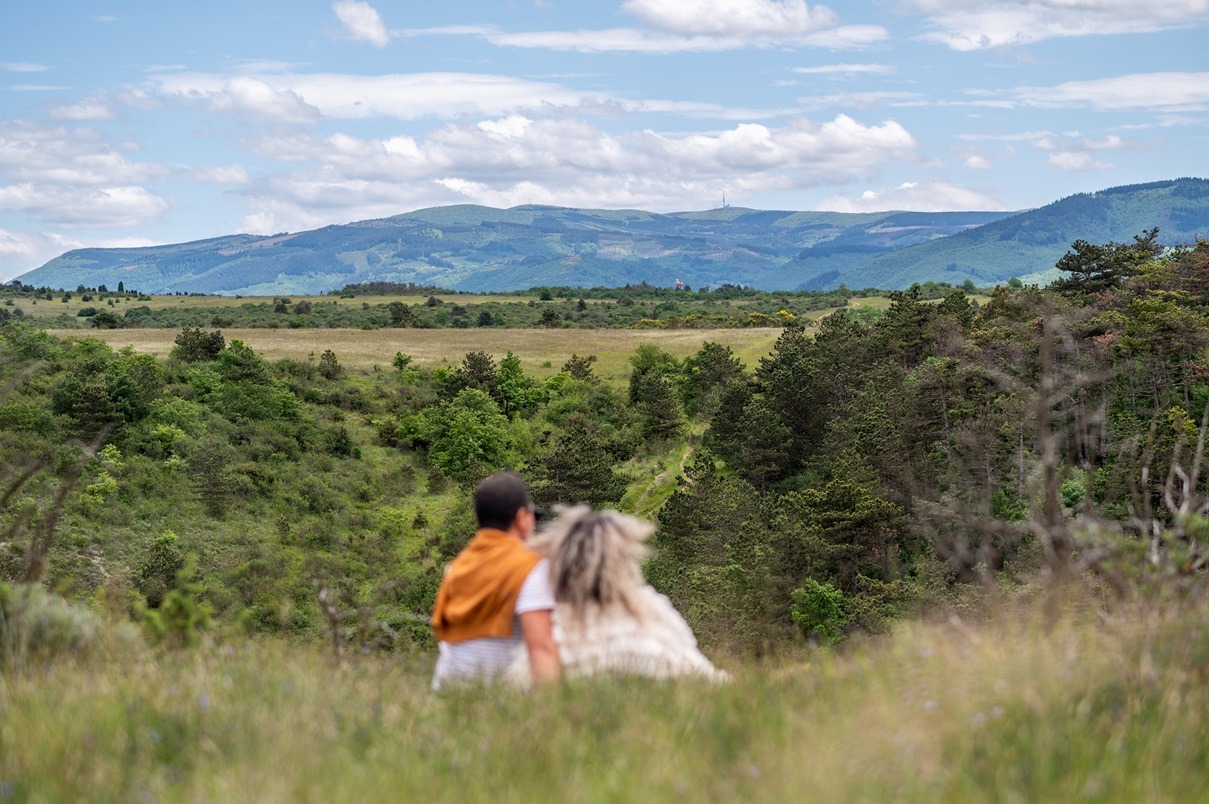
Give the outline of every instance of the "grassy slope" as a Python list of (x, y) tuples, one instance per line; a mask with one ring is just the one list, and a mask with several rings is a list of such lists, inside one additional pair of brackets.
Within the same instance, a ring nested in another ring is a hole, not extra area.
[[(114, 285), (121, 278), (128, 286), (155, 293), (167, 290), (251, 294), (318, 292), (350, 282), (373, 280), (415, 281), (470, 290), (523, 288), (539, 284), (614, 285), (645, 280), (668, 286), (680, 278), (695, 286), (728, 282), (793, 288), (802, 281), (787, 277), (764, 279), (805, 248), (837, 241), (883, 249), (921, 242), (1003, 214), (957, 212), (928, 215), (886, 212), (867, 214), (767, 211), (734, 208), (666, 216), (634, 210), (609, 211), (530, 206), (504, 210), (461, 204), (270, 238), (241, 236), (212, 241), (131, 249), (85, 249), (72, 251), (23, 276), (22, 281), (55, 287)], [(913, 226), (881, 224), (912, 216)]]
[(241, 641), (178, 655), (147, 655), (0, 675), (0, 788), (17, 800), (204, 800), (293, 801), (431, 800), (444, 801), (759, 800), (1032, 801), (1036, 800), (1187, 801), (1202, 799), (1209, 774), (1209, 627), (1203, 610), (1176, 622), (1144, 618), (1041, 628), (1026, 615), (999, 627), (905, 625), (880, 643), (854, 647), (842, 655), (805, 654), (801, 661), (760, 668), (727, 662), (735, 681), (716, 689), (695, 683), (579, 682), (534, 694), (479, 689), (434, 698), (427, 690), (432, 657), (354, 656), (338, 664), (316, 647)]

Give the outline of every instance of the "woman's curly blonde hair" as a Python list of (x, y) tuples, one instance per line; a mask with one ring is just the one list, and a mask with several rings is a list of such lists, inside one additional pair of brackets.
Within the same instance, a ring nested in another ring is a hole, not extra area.
[(640, 565), (647, 552), (644, 542), (656, 529), (649, 523), (613, 510), (593, 511), (588, 505), (555, 508), (558, 519), (530, 539), (530, 546), (549, 559), (551, 580), (556, 600), (576, 615), (583, 615), (593, 608), (606, 609), (619, 605), (625, 607), (633, 616), (640, 616), (637, 593), (645, 584)]

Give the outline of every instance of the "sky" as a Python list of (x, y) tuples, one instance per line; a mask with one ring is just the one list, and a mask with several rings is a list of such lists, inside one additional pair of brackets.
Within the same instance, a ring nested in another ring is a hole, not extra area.
[(12, 1), (0, 9), (0, 281), (11, 278), (73, 248), (182, 242), (240, 232), (268, 234), (393, 215), (429, 206), (468, 203), (505, 207), (529, 203), (669, 212), (731, 206), (792, 210), (1014, 210), (1036, 207), (1074, 193), (1183, 176), (1209, 176), (1209, 0), (861, 0), (825, 5), (793, 0), (461, 0), (454, 2), (212, 0), (207, 3)]

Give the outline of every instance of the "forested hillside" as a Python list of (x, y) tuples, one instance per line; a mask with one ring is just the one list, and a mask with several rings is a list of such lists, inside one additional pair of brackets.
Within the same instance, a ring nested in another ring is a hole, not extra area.
[(646, 283), (669, 287), (681, 280), (693, 286), (735, 284), (790, 289), (798, 285), (777, 273), (798, 253), (817, 246), (865, 256), (947, 235), (1003, 217), (1009, 213), (960, 212), (919, 215), (889, 212), (865, 214), (752, 210), (732, 207), (667, 215), (635, 210), (587, 210), (539, 206), (506, 209), (463, 205), (420, 210), (388, 218), (265, 237), (236, 236), (192, 243), (131, 249), (85, 249), (72, 251), (19, 278), (25, 283), (65, 287), (125, 284), (152, 293), (189, 292), (255, 295), (322, 293), (348, 284), (379, 281), (412, 282), (468, 291), (512, 290), (542, 285), (590, 287)]
[(331, 627), (320, 591), (339, 597), (368, 624), (362, 638), (423, 647), (430, 637), (423, 624), (442, 566), (473, 530), (466, 489), (494, 468), (517, 467), (531, 480), (539, 501), (618, 506), (659, 520), (648, 576), (684, 612), (708, 646), (746, 653), (883, 629), (904, 614), (944, 605), (964, 588), (1027, 579), (1043, 568), (1059, 576), (1091, 572), (1129, 590), (1158, 579), (1201, 583), (1206, 555), (1200, 519), (1200, 449), (1209, 394), (1204, 357), (1209, 296), (1209, 246), (1160, 257), (1151, 235), (1121, 246), (1078, 243), (1061, 263), (1069, 279), (1051, 290), (999, 287), (978, 311), (960, 289), (930, 305), (915, 290), (893, 293), (883, 316), (866, 323), (840, 310), (810, 332), (789, 320), (773, 352), (749, 367), (715, 343), (682, 360), (648, 344), (632, 355), (629, 382), (619, 388), (597, 379), (590, 355), (576, 356), (547, 380), (527, 376), (515, 355), (467, 354), (456, 368), (419, 368), (403, 353), (382, 371), (349, 373), (335, 353), (271, 363), (215, 330), (185, 328), (167, 362), (88, 340), (61, 341), (12, 320), (3, 328), (0, 422), (6, 487), (0, 572), (11, 581), (30, 576), (123, 617), (149, 618), (181, 588), (225, 627), (316, 636)]
[(680, 281), (694, 288), (739, 285), (772, 291), (860, 288), (904, 289), (917, 282), (988, 285), (1049, 270), (1070, 242), (1120, 240), (1157, 226), (1165, 246), (1185, 244), (1209, 234), (1209, 179), (1186, 178), (1075, 195), (1028, 212), (893, 212), (859, 213), (767, 211), (728, 207), (698, 212), (660, 214), (635, 210), (589, 210), (527, 205), (504, 210), (466, 205), (426, 209), (395, 216), (266, 237), (242, 235), (154, 247), (73, 250), (18, 278), (25, 284), (61, 288), (125, 285), (145, 292), (276, 296), (324, 293), (346, 285), (379, 282), (411, 283), (480, 292), (539, 287), (614, 287), (645, 283), (669, 288)]
[(841, 281), (849, 287), (875, 286), (897, 288), (928, 280), (958, 284), (968, 279), (980, 285), (1017, 277), (1032, 283), (1046, 284), (1054, 278), (1051, 267), (1076, 238), (1097, 242), (1128, 239), (1132, 234), (1158, 226), (1162, 244), (1172, 247), (1209, 237), (1209, 179), (1184, 178), (1176, 180), (1118, 187), (1090, 193), (1082, 193), (946, 238), (874, 256), (825, 283), (808, 283), (808, 287), (836, 287)]

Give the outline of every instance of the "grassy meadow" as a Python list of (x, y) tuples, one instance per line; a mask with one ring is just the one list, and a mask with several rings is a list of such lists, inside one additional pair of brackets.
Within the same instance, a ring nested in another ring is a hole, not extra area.
[[(629, 357), (640, 344), (651, 343), (680, 358), (697, 352), (706, 340), (728, 345), (743, 362), (754, 367), (771, 349), (781, 331), (775, 328), (753, 329), (663, 330), (598, 329), (407, 329), (360, 330), (356, 329), (223, 329), (226, 340), (242, 340), (267, 360), (316, 358), (330, 348), (345, 368), (371, 371), (374, 366), (388, 368), (396, 352), (408, 353), (421, 366), (457, 365), (468, 352), (485, 350), (499, 359), (510, 350), (519, 356), (525, 371), (541, 378), (555, 374), (572, 354), (598, 356), (593, 372), (610, 382), (620, 382), (630, 376)], [(115, 348), (130, 346), (137, 352), (164, 357), (170, 352), (178, 332), (166, 329), (88, 330), (87, 337), (99, 338)], [(81, 337), (79, 330), (49, 331), (62, 337)]]
[(1047, 628), (1029, 605), (990, 624), (904, 622), (890, 635), (836, 652), (807, 652), (758, 665), (722, 660), (734, 679), (723, 686), (619, 680), (574, 681), (532, 693), (479, 688), (435, 697), (427, 690), (432, 658), (408, 654), (332, 657), (319, 646), (241, 639), (183, 653), (103, 656), (0, 673), (0, 796), (11, 800), (452, 801), (752, 800), (757, 801), (1190, 801), (1202, 799), (1209, 772), (1209, 612), (1110, 618), (1102, 624), (1085, 610)]

